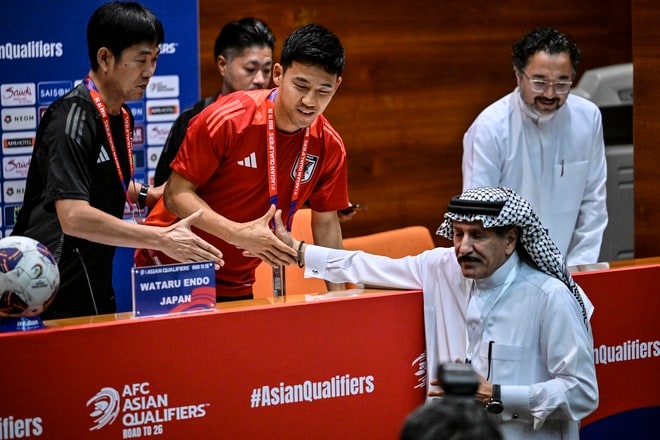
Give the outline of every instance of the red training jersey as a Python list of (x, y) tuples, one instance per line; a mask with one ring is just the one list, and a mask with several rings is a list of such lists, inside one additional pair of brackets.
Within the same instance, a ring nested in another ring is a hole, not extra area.
[[(206, 108), (190, 122), (184, 141), (170, 168), (197, 186), (197, 193), (214, 211), (235, 222), (248, 222), (260, 217), (269, 209), (267, 126), (267, 100), (272, 90), (238, 91), (221, 98)], [(346, 153), (342, 139), (326, 119), (321, 114), (311, 125), (304, 173), (301, 184), (297, 208), (307, 200), (311, 208), (317, 211), (333, 211), (348, 206)], [(262, 260), (256, 258), (246, 258), (235, 246), (196, 228), (195, 233), (222, 250), (225, 265), (216, 272), (216, 296), (227, 297), (251, 295), (255, 269)], [(276, 131), (276, 151), (278, 194), (278, 208), (282, 209), (282, 220), (286, 223), (304, 136), (304, 129), (291, 134)], [(180, 220), (166, 209), (162, 198), (147, 216), (146, 224), (164, 227)], [(138, 249), (135, 255), (136, 265), (142, 266), (155, 264), (150, 251)], [(176, 262), (159, 252), (154, 252), (161, 264)]]

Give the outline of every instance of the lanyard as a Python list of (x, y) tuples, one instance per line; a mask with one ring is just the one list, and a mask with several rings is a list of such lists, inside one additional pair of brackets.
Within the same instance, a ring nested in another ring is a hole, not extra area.
[[(277, 95), (277, 88), (269, 96), (267, 100), (267, 159), (268, 169), (269, 197), (270, 203), (278, 207), (278, 195), (276, 149), (276, 141), (274, 113), (274, 101)], [(306, 155), (310, 137), (310, 128), (306, 126), (298, 164), (296, 168), (296, 176), (289, 209), (286, 228), (291, 231), (292, 220), (297, 208), (297, 203), (300, 191), (300, 187), (304, 173)]]
[[(88, 75), (83, 81), (90, 93), (92, 100), (100, 115), (110, 150), (128, 203), (132, 204), (128, 196), (128, 189), (123, 174), (114, 141), (110, 125), (110, 121), (107, 109), (92, 79)], [(126, 145), (131, 179), (134, 174), (134, 170), (132, 144), (132, 138), (130, 124), (130, 117), (126, 110), (122, 105), (121, 111), (123, 122)]]

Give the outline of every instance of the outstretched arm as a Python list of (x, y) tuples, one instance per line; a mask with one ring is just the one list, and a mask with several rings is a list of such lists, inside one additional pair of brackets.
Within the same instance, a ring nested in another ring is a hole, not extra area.
[(165, 187), (164, 200), (167, 209), (179, 217), (183, 218), (191, 213), (201, 209), (203, 214), (195, 221), (195, 226), (241, 249), (273, 266), (295, 264), (296, 251), (278, 239), (269, 227), (269, 223), (275, 211), (275, 206), (271, 207), (262, 217), (252, 221), (241, 223), (232, 221), (214, 211), (196, 192), (196, 188), (194, 184), (173, 171)]
[(215, 262), (217, 269), (224, 264), (221, 251), (192, 232), (190, 226), (202, 215), (201, 211), (194, 212), (177, 224), (165, 228), (161, 227), (142, 225), (122, 220), (93, 207), (86, 200), (62, 199), (55, 202), (57, 215), (64, 233), (91, 241), (113, 246), (144, 248), (161, 251), (172, 258), (182, 262), (211, 260)]
[(280, 211), (275, 213), (276, 234), (282, 241), (295, 249), (301, 249), (300, 256), (300, 264), (305, 266), (305, 277), (311, 277), (325, 279), (337, 283), (346, 283), (363, 284), (374, 287), (381, 287), (403, 289), (421, 289), (426, 265), (423, 255), (393, 259), (385, 256), (375, 255), (360, 251), (352, 251), (340, 249), (333, 249), (316, 245), (309, 245), (304, 243), (301, 248), (300, 242), (288, 232), (282, 223)]
[[(321, 212), (312, 210), (311, 223), (314, 243), (321, 246), (337, 249), (342, 249), (343, 245), (341, 229), (338, 216), (336, 211)], [(325, 281), (329, 291), (345, 290), (345, 283), (334, 283)]]

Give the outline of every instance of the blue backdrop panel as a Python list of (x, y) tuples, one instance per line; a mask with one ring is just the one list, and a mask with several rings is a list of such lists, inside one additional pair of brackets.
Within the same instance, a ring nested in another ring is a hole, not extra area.
[[(105, 2), (96, 0), (66, 0), (55, 2), (48, 0), (3, 0), (0, 22), (0, 101), (2, 149), (0, 155), (2, 166), (0, 177), (2, 192), (0, 199), (0, 232), (4, 237), (11, 232), (22, 203), (30, 157), (39, 120), (48, 105), (74, 87), (89, 72), (86, 38), (87, 21), (95, 9)], [(136, 181), (151, 181), (159, 155), (172, 123), (181, 110), (199, 99), (199, 41), (197, 0), (180, 0), (176, 2), (144, 0), (143, 4), (150, 8), (161, 20), (165, 29), (165, 39), (158, 62), (155, 77), (151, 80), (145, 99), (129, 103), (135, 118), (134, 146)], [(133, 249), (118, 249), (115, 265), (115, 283), (120, 311), (130, 309), (130, 271)]]

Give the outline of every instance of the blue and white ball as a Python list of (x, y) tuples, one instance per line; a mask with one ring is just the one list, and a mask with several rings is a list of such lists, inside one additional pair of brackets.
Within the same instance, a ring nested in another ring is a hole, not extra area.
[(34, 316), (39, 314), (45, 310), (55, 297), (60, 283), (60, 275), (56, 261), (46, 246), (31, 238), (20, 236), (9, 236), (0, 240), (0, 316), (13, 317)]

